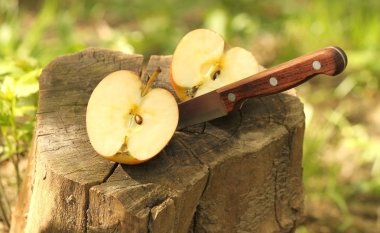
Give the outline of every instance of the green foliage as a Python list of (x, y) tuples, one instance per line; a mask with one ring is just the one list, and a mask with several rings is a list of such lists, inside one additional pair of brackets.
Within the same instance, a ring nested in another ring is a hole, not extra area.
[(367, 117), (376, 105), (375, 99), (380, 86), (380, 46), (378, 42), (380, 35), (380, 29), (377, 24), (380, 19), (380, 15), (376, 13), (380, 8), (380, 3), (375, 1), (335, 1), (320, 0), (311, 2), (305, 5), (307, 14), (296, 14), (288, 19), (286, 23), (285, 37), (289, 40), (291, 46), (302, 53), (331, 44), (342, 46), (346, 50), (349, 60), (349, 64), (343, 77), (339, 77), (335, 83), (329, 87), (317, 81), (306, 84), (302, 92), (307, 109), (308, 124), (305, 137), (304, 170), (306, 191), (311, 196), (317, 196), (327, 198), (333, 201), (345, 216), (340, 223), (342, 232), (351, 224), (351, 216), (347, 200), (353, 196), (366, 193), (379, 194), (379, 184), (380, 176), (379, 172), (380, 154), (379, 139), (373, 136), (377, 133), (366, 124)]
[[(33, 128), (38, 88), (38, 78), (42, 67), (56, 57), (65, 54), (79, 51), (87, 47), (104, 47), (131, 53), (140, 53), (146, 56), (154, 54), (171, 54), (180, 38), (188, 31), (200, 27), (210, 28), (224, 35), (231, 44), (251, 49), (261, 62), (270, 66), (326, 46), (335, 45), (341, 46), (348, 53), (349, 63), (345, 74), (333, 79), (320, 81), (315, 79), (299, 88), (299, 95), (303, 97), (307, 120), (307, 127), (304, 146), (304, 175), (306, 192), (311, 197), (316, 196), (332, 200), (345, 216), (340, 223), (342, 232), (352, 223), (347, 201), (351, 196), (365, 193), (380, 194), (380, 148), (376, 131), (367, 126), (366, 116), (372, 109), (364, 105), (372, 106), (377, 105), (375, 99), (380, 88), (380, 28), (378, 24), (380, 20), (380, 0), (359, 1), (353, 0), (278, 1), (224, 0), (218, 2), (198, 0), (189, 1), (171, 0), (155, 1), (125, 0), (94, 1), (90, 0), (78, 1), (71, 0), (65, 1), (52, 0), (36, 1), (34, 7), (19, 5), (17, 0), (0, 0), (0, 123), (1, 127), (0, 146), (0, 161), (16, 154), (21, 154), (25, 152), (30, 141)], [(345, 170), (353, 164), (352, 173), (361, 173), (355, 177)], [(308, 232), (306, 228), (301, 231)]]
[(0, 149), (0, 161), (8, 158), (11, 156), (25, 152), (31, 139), (35, 118), (34, 118), (36, 107), (36, 94), (38, 91), (37, 77), (39, 76), (40, 70), (30, 63), (24, 60), (6, 60), (0, 62), (0, 69), (3, 73), (0, 73), (0, 82), (1, 86), (0, 91), (0, 130), (3, 141), (3, 145)]
[(7, 159), (15, 155), (20, 155), (26, 151), (31, 140), (35, 120), (36, 102), (38, 87), (37, 77), (39, 76), (41, 70), (35, 59), (27, 56), (23, 56), (17, 49), (20, 48), (21, 40), (17, 34), (18, 32), (17, 27), (19, 23), (17, 19), (17, 4), (13, 1), (0, 1), (2, 11), (1, 18), (3, 23), (0, 26), (0, 120), (0, 161)]

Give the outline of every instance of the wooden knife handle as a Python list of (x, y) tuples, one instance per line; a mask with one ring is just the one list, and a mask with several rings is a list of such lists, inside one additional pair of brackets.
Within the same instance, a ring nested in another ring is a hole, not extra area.
[(342, 72), (345, 68), (347, 64), (347, 57), (344, 51), (337, 47), (328, 47), (313, 53), (299, 57), (271, 68), (249, 77), (218, 89), (217, 92), (220, 96), (228, 112), (232, 111), (237, 106), (244, 100), (248, 98), (273, 94), (285, 91), (301, 84), (316, 75), (321, 74), (325, 74), (330, 76), (334, 76)]

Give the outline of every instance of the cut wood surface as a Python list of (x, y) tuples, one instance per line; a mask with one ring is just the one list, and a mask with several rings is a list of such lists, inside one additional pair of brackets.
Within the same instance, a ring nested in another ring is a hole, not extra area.
[[(160, 154), (149, 162), (135, 166), (118, 165), (99, 157), (90, 145), (85, 128), (86, 105), (93, 89), (108, 74), (114, 71), (125, 69), (141, 74), (143, 56), (129, 55), (105, 49), (88, 49), (83, 52), (58, 58), (45, 68), (40, 78), (40, 93), (35, 140), (35, 148), (29, 155), (29, 169), (12, 220), (11, 232), (145, 232), (157, 233), (238, 232), (293, 232), (303, 213), (302, 158), (302, 149), (304, 126), (303, 106), (297, 97), (287, 93), (252, 99), (245, 102), (240, 110), (225, 117), (177, 131), (172, 139)], [(143, 80), (158, 66), (163, 70), (154, 85), (167, 88), (174, 94), (168, 82), (171, 56), (151, 56)]]

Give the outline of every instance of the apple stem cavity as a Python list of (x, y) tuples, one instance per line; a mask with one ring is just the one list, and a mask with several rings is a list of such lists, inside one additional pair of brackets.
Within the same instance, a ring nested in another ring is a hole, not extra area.
[(151, 76), (148, 75), (149, 78), (148, 79), (146, 85), (145, 85), (141, 94), (142, 97), (146, 95), (148, 92), (153, 83), (158, 76), (161, 72), (162, 71), (160, 67), (157, 67), (156, 69)]
[[(151, 76), (148, 75), (148, 79), (146, 84), (143, 88), (142, 93), (141, 91), (141, 96), (143, 97), (147, 94), (151, 87), (153, 83), (161, 72), (162, 71), (160, 67), (157, 67)], [(134, 113), (132, 113), (132, 116), (134, 120), (137, 125), (141, 125), (143, 123), (143, 119), (141, 115)]]

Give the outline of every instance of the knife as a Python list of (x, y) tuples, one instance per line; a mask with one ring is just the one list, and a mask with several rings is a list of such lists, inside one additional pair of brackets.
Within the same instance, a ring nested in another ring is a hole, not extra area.
[(345, 53), (341, 48), (332, 46), (320, 50), (310, 54), (299, 57), (238, 81), (192, 99), (182, 102), (178, 105), (179, 109), (179, 123), (177, 129), (181, 129), (188, 126), (207, 121), (224, 116), (238, 107), (245, 100), (249, 98), (269, 95), (279, 93), (297, 86), (303, 83), (318, 74), (323, 74), (331, 76), (335, 76), (343, 71), (347, 64), (347, 57)]

